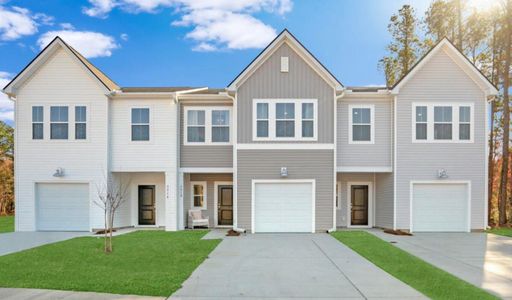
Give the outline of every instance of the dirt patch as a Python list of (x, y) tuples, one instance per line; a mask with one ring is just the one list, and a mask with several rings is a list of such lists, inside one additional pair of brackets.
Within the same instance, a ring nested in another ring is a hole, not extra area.
[[(100, 231), (96, 231), (95, 234), (98, 235), (103, 235), (105, 234), (105, 230), (98, 230)], [(116, 232), (118, 230), (114, 229), (113, 228), (112, 232)]]
[(407, 236), (412, 236), (412, 234), (411, 233), (400, 230), (385, 229), (384, 232), (390, 234), (394, 235)]

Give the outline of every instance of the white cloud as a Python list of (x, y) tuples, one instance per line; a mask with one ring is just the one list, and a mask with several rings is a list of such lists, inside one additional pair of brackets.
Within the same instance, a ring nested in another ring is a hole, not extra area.
[(50, 16), (43, 13), (36, 13), (35, 15), (34, 13), (33, 19), (37, 21), (39, 23), (50, 26), (54, 25), (54, 20), (55, 20), (53, 16)]
[[(14, 120), (14, 106), (11, 100), (8, 99), (7, 95), (3, 94), (5, 93), (0, 93), (0, 120), (6, 122), (6, 121), (11, 122)], [(11, 77), (10, 73), (0, 71), (0, 88), (2, 88), (6, 86), (9, 82)]]
[(275, 29), (256, 18), (254, 14), (263, 12), (272, 14), (283, 15), (291, 11), (293, 7), (292, 0), (168, 0), (88, 0), (92, 6), (84, 9), (84, 13), (91, 16), (100, 17), (106, 17), (110, 11), (116, 8), (132, 13), (139, 13), (143, 12), (152, 13), (165, 8), (172, 8), (180, 18), (172, 23), (173, 26), (193, 27), (191, 31), (185, 36), (198, 43), (192, 49), (198, 51), (214, 51), (224, 49), (236, 49), (259, 48), (263, 47), (271, 41), (276, 35)]
[(63, 30), (74, 30), (75, 28), (72, 24), (68, 23), (61, 23), (60, 26)]
[(114, 38), (110, 36), (101, 33), (88, 31), (61, 30), (59, 31), (50, 31), (42, 35), (37, 42), (41, 49), (45, 47), (49, 43), (57, 36), (61, 37), (64, 41), (72, 46), (86, 58), (102, 57), (111, 56), (113, 50), (119, 47)]
[(32, 17), (29, 10), (23, 8), (17, 7), (8, 8), (0, 6), (0, 40), (15, 40), (23, 36), (36, 34), (38, 25)]
[(120, 37), (123, 41), (127, 41), (129, 39), (129, 35), (125, 33), (122, 33), (120, 36)]

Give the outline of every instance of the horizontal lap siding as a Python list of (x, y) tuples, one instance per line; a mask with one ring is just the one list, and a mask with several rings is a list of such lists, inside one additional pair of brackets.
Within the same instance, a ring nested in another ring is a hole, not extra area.
[[(485, 106), (484, 94), (476, 84), (444, 51), (440, 51), (402, 87), (398, 96), (397, 125), (398, 132), (397, 151), (397, 189), (396, 193), (397, 201), (397, 227), (403, 229), (409, 229), (410, 219), (410, 180), (437, 180), (437, 169), (446, 169), (450, 180), (470, 180), (472, 188), (471, 217), (471, 229), (484, 229), (485, 207), (485, 175), (486, 171), (485, 164), (486, 159)], [(411, 121), (412, 102), (463, 102), (474, 103), (474, 143), (412, 143)]]
[(280, 175), (280, 167), (287, 167), (289, 176), (284, 179), (316, 179), (316, 231), (323, 231), (333, 228), (333, 219), (334, 159), (334, 154), (332, 150), (238, 150), (238, 186), (237, 195), (238, 217), (238, 227), (245, 229), (250, 230), (251, 226), (251, 213), (252, 179), (283, 179)]
[[(233, 145), (198, 145), (188, 146), (183, 143), (185, 137), (184, 114), (184, 107), (195, 105), (187, 103), (186, 105), (182, 103), (180, 110), (181, 135), (180, 148), (180, 167), (191, 167), (206, 168), (204, 167), (213, 168), (231, 168), (233, 165)], [(225, 106), (228, 104), (196, 104), (196, 106)]]
[(393, 184), (394, 177), (393, 173), (381, 173), (376, 175), (376, 186), (375, 205), (376, 203), (375, 211), (376, 215), (375, 219), (377, 227), (388, 228), (393, 228), (393, 201), (394, 203)]
[[(57, 182), (70, 181), (89, 183), (90, 207), (90, 226), (95, 227), (103, 226), (102, 211), (93, 202), (97, 197), (97, 186), (103, 183), (107, 169), (108, 103), (105, 90), (99, 82), (69, 53), (60, 48), (20, 88), (17, 96), (16, 107), (16, 148), (15, 153), (16, 179), (16, 231), (35, 231), (35, 183), (45, 181)], [(53, 105), (69, 106), (69, 140), (50, 140), (50, 107)], [(87, 105), (87, 141), (74, 141), (74, 105)], [(39, 106), (44, 106), (44, 140), (32, 140), (32, 105)], [(52, 176), (58, 166), (65, 170), (65, 177), (61, 179)]]
[[(367, 100), (359, 98), (349, 98), (350, 96), (345, 98), (337, 103), (337, 167), (392, 167), (392, 104), (391, 99), (384, 100), (380, 99), (376, 101)], [(365, 105), (374, 105), (375, 109), (374, 113), (375, 119), (375, 139), (374, 144), (349, 144), (349, 130), (351, 130), (349, 122), (349, 106), (358, 104)]]
[[(252, 113), (253, 99), (318, 99), (318, 143), (333, 143), (334, 139), (334, 90), (292, 49), (286, 43), (277, 49), (275, 53), (257, 69), (251, 77), (239, 87), (237, 94), (238, 134), (238, 143), (252, 143), (252, 122), (253, 117)], [(285, 56), (289, 57), (289, 73), (284, 73), (280, 72), (280, 56)], [(269, 143), (267, 142), (258, 141), (254, 143)]]

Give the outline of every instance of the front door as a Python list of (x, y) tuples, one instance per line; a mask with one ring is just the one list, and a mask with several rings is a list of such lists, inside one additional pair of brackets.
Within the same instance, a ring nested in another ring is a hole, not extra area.
[(356, 226), (368, 226), (368, 185), (351, 185), (351, 225)]
[(218, 187), (218, 225), (233, 226), (233, 187), (230, 185), (222, 185)]
[(138, 200), (139, 204), (139, 225), (155, 225), (155, 186), (143, 185), (139, 187), (139, 196)]

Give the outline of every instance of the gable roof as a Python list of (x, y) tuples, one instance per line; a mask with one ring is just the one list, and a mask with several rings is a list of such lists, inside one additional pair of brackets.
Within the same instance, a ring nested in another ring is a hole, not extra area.
[(443, 49), (447, 51), (448, 55), (476, 82), (482, 87), (487, 95), (494, 95), (498, 94), (498, 89), (474, 64), (447, 38), (445, 37), (429, 50), (422, 58), (417, 61), (409, 71), (390, 88), (390, 91), (394, 94), (399, 93), (400, 88), (406, 84), (434, 55)]
[(317, 58), (286, 29), (285, 29), (257, 55), (228, 85), (228, 90), (233, 91), (247, 79), (255, 70), (259, 68), (282, 43), (288, 43), (292, 48), (295, 51), (323, 78), (338, 90), (343, 90), (344, 86)]
[(43, 64), (56, 47), (60, 46), (64, 49), (68, 50), (99, 82), (109, 91), (117, 90), (119, 87), (115, 82), (102, 72), (76, 50), (63, 41), (58, 35), (31, 61), (4, 87), (3, 91), (8, 94), (13, 94), (13, 87), (19, 83), (24, 81)]

